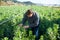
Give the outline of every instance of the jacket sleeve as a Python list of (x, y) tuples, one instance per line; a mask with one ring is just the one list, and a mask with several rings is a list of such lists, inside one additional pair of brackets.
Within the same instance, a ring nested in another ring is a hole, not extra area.
[(35, 14), (35, 18), (34, 16), (35, 19), (33, 24), (30, 24), (30, 27), (35, 27), (39, 25), (39, 19), (40, 21), (39, 16), (38, 14)]
[(22, 23), (23, 25), (21, 26), (25, 26), (24, 25), (27, 20), (27, 18), (25, 14), (23, 16)]

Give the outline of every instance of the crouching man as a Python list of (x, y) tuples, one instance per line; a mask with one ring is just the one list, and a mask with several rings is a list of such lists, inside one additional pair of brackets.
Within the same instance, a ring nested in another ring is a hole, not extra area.
[[(39, 33), (38, 32), (39, 28), (39, 24), (40, 18), (39, 20), (39, 15), (37, 15), (37, 13), (32, 11), (31, 9), (28, 10), (27, 11), (24, 15), (23, 19), (22, 20), (22, 24), (19, 25), (22, 26), (20, 25), (24, 26), (24, 27), (27, 31), (28, 28), (31, 28), (33, 35), (37, 36), (36, 37), (35, 40), (39, 40)], [(27, 20), (29, 25), (30, 26), (25, 26), (24, 25)]]

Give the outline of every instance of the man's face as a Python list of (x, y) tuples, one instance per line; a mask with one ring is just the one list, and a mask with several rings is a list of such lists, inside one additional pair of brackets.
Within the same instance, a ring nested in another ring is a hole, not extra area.
[(30, 14), (26, 16), (31, 17), (34, 16), (32, 15), (34, 14)]

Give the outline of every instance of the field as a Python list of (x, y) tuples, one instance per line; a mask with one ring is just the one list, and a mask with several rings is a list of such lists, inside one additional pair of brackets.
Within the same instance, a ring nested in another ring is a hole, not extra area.
[[(43, 6), (45, 7), (41, 6), (35, 6), (31, 5), (33, 6), (0, 6), (0, 40), (35, 40), (34, 37), (35, 39), (35, 35), (32, 35), (32, 31), (30, 29), (29, 34), (29, 35), (27, 38), (26, 35), (27, 35), (25, 29), (22, 27), (16, 26), (20, 23), (21, 23), (23, 16), (23, 14), (27, 11), (25, 10), (31, 9), (37, 12), (38, 14), (39, 12), (40, 20), (40, 25), (39, 34), (43, 34), (41, 35), (40, 36), (40, 40), (60, 40), (60, 7), (51, 7)], [(27, 23), (26, 24), (27, 26)]]

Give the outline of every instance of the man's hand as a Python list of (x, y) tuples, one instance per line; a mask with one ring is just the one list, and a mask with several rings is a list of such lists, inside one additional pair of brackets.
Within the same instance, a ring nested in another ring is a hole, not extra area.
[(22, 26), (24, 24), (20, 24), (17, 26)]
[(24, 28), (29, 28), (29, 26), (24, 26)]
[[(22, 27), (23, 24), (19, 24), (18, 26)], [(24, 26), (24, 28), (29, 28), (29, 26)]]

